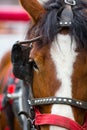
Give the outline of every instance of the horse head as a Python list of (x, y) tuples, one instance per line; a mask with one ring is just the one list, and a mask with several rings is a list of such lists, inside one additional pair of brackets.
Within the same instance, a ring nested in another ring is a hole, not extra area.
[[(32, 83), (31, 81), (32, 91), (34, 99), (29, 100), (29, 104), (37, 106), (35, 112), (35, 125), (39, 125), (41, 130), (51, 130), (53, 129), (64, 130), (68, 129), (73, 130), (87, 129), (86, 124), (87, 122), (85, 121), (86, 117), (87, 103), (87, 86), (86, 88), (87, 82), (87, 41), (87, 0), (49, 0), (42, 5), (36, 0), (20, 0), (24, 8), (31, 17), (32, 18), (29, 30), (27, 34), (27, 38), (32, 40), (25, 41), (26, 45), (25, 48), (30, 48), (27, 54), (29, 55), (25, 54), (25, 58), (27, 55), (27, 62), (29, 66), (28, 71), (28, 76), (30, 75), (32, 69)], [(34, 41), (33, 39), (33, 38), (37, 37)], [(25, 66), (24, 62), (21, 64)], [(21, 44), (25, 44), (22, 41)], [(30, 67), (31, 65), (31, 69), (29, 69)], [(25, 69), (26, 72), (26, 66)]]

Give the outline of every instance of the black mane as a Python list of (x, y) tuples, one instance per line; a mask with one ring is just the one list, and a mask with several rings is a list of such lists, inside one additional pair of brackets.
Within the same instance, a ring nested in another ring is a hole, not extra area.
[[(42, 41), (43, 44), (46, 44), (52, 42), (57, 35), (60, 31), (62, 28), (59, 23), (60, 22), (60, 18), (62, 11), (65, 7), (65, 5), (64, 0), (49, 0), (44, 6), (44, 7), (47, 11), (46, 14), (43, 15), (41, 19), (38, 23), (37, 26), (33, 27), (32, 29), (33, 31), (37, 30), (38, 31), (34, 34), (37, 35), (41, 35), (43, 36)], [(77, 43), (77, 47), (79, 48), (83, 48), (87, 49), (87, 10), (86, 12), (87, 8), (87, 0), (76, 0), (76, 5), (72, 7), (73, 15), (72, 23), (70, 27), (69, 26), (70, 30), (70, 35), (75, 37), (75, 39)]]

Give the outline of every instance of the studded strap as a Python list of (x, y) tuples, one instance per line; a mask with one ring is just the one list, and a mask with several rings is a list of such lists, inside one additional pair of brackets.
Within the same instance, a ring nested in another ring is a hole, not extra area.
[[(73, 6), (77, 5), (76, 4), (76, 0), (64, 0), (65, 6), (63, 10), (62, 11), (60, 21), (59, 23), (61, 27), (70, 27), (72, 23), (73, 15), (72, 5)], [(56, 17), (59, 19), (59, 16)]]
[(29, 105), (33, 106), (42, 105), (56, 104), (62, 104), (74, 106), (78, 108), (84, 109), (87, 110), (87, 102), (81, 101), (74, 99), (69, 98), (57, 97), (49, 97), (45, 98), (34, 98), (30, 100), (28, 100)]

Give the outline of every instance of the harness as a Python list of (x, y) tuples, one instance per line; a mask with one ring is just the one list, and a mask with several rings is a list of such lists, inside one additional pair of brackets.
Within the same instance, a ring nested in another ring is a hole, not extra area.
[(13, 99), (13, 95), (15, 92), (17, 82), (18, 84), (19, 79), (16, 78), (13, 74), (12, 72), (10, 75), (8, 74), (9, 79), (6, 79), (5, 86), (6, 86), (5, 90), (6, 88), (5, 92), (2, 93), (4, 94), (0, 94), (0, 110), (1, 112), (4, 108), (5, 110), (5, 108), (7, 104), (8, 101), (11, 105), (12, 104), (14, 97)]
[[(13, 129), (11, 123), (13, 123), (11, 119), (9, 118), (11, 118), (8, 113), (9, 113), (8, 110), (9, 108), (9, 112), (11, 108), (12, 110), (12, 111), (15, 115), (19, 121), (21, 125), (24, 130), (28, 130), (28, 127), (26, 127), (27, 123), (27, 122), (24, 116), (19, 117), (18, 114), (19, 111), (26, 111), (27, 113), (28, 105), (25, 101), (27, 100), (28, 94), (26, 92), (27, 86), (24, 86), (23, 82), (14, 76), (14, 75), (11, 70), (12, 70), (11, 66), (10, 68), (7, 75), (6, 76), (4, 81), (3, 82), (4, 86), (4, 90), (2, 94), (0, 94), (0, 112), (4, 111), (7, 116), (9, 127), (12, 127), (8, 129)], [(5, 130), (7, 128), (6, 126)], [(24, 98), (24, 102), (23, 100)], [(26, 105), (26, 109), (25, 107)]]
[[(12, 49), (12, 55), (13, 71), (16, 77), (18, 77), (27, 81), (28, 83), (29, 81), (30, 88), (28, 104), (29, 102), (29, 114), (23, 111), (19, 113), (19, 115), (24, 114), (27, 118), (27, 119), (30, 123), (30, 129), (33, 130), (38, 130), (40, 125), (51, 125), (58, 126), (69, 129), (70, 130), (87, 130), (87, 115), (85, 115), (85, 121), (83, 126), (80, 125), (76, 122), (66, 117), (61, 116), (53, 114), (41, 114), (39, 110), (38, 106), (44, 105), (55, 104), (63, 104), (72, 106), (85, 110), (87, 110), (87, 102), (82, 101), (75, 99), (68, 98), (64, 97), (65, 98), (59, 97), (54, 97), (38, 98), (34, 98), (33, 96), (32, 89), (31, 85), (32, 87), (33, 68), (32, 70), (33, 65), (33, 61), (30, 60), (32, 59), (28, 59), (30, 52), (30, 51), (32, 48), (32, 42), (34, 42), (40, 40), (42, 36), (39, 36), (35, 38), (30, 40), (24, 41), (17, 41), (14, 45)], [(72, 6), (76, 5), (76, 0), (64, 0), (65, 4), (67, 5), (63, 11), (62, 10), (60, 22), (59, 24), (63, 27), (68, 27), (72, 24), (71, 22), (73, 18)], [(29, 47), (23, 46), (22, 45), (25, 44), (29, 44)], [(68, 10), (68, 6), (70, 7)], [(68, 15), (69, 14), (71, 15)]]
[[(11, 95), (14, 95), (16, 89), (16, 85), (19, 81), (11, 72), (11, 66), (10, 69), (8, 71), (8, 73), (7, 73), (5, 78), (3, 82), (4, 88), (4, 90), (2, 94), (0, 94), (0, 112), (4, 111), (7, 107), (8, 105), (8, 103), (12, 105), (13, 103), (14, 97), (13, 99)], [(8, 126), (6, 126), (4, 130), (10, 130), (10, 125)]]

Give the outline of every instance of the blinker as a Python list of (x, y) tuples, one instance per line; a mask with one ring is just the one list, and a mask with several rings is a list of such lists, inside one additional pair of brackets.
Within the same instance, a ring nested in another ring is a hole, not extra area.
[[(40, 36), (33, 38), (33, 39), (21, 41), (18, 41), (13, 45), (11, 55), (11, 59), (13, 66), (13, 72), (15, 76), (16, 77), (21, 79), (24, 80), (31, 82), (32, 80), (32, 72), (33, 68), (32, 70), (33, 65), (33, 61), (30, 59), (29, 58), (30, 51), (32, 48), (32, 42), (35, 42), (41, 39), (42, 36)], [(29, 44), (29, 47), (23, 45), (28, 44)]]
[(17, 43), (14, 44), (12, 48), (11, 56), (11, 60), (13, 65), (13, 72), (15, 76), (16, 77), (20, 79), (25, 80), (31, 82), (32, 74), (31, 70), (32, 72), (32, 63), (33, 65), (32, 61), (31, 63), (28, 62), (29, 58), (30, 49), (32, 48), (28, 48), (25, 46), (20, 45), (18, 41)]

